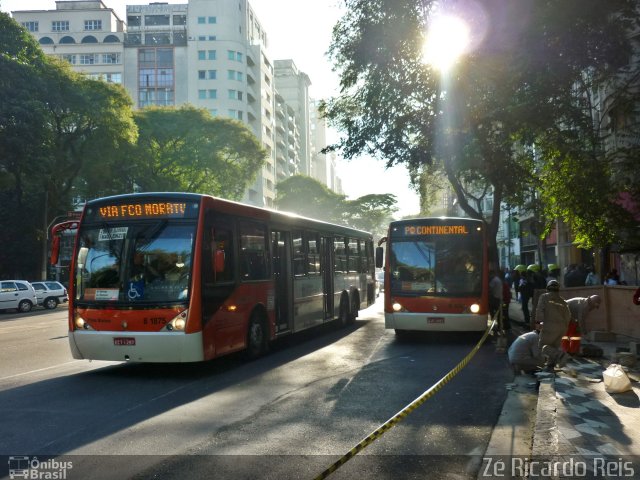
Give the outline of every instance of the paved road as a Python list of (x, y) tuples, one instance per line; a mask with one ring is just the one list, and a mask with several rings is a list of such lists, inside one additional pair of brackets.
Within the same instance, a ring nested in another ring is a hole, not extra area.
[[(332, 326), (276, 344), (268, 356), (250, 363), (235, 355), (198, 365), (148, 365), (74, 361), (68, 352), (65, 309), (27, 314), (0, 314), (0, 431), (0, 455), (46, 458), (53, 455), (74, 462), (66, 478), (120, 478), (313, 478), (371, 432), (439, 380), (471, 350), (480, 336), (420, 336), (399, 342), (391, 331), (385, 331), (380, 302), (363, 312), (354, 326), (343, 330)], [(505, 356), (496, 353), (494, 345), (486, 344), (465, 369), (430, 400), (332, 475), (331, 478), (474, 478), (506, 395), (505, 385), (512, 379)], [(0, 476), (7, 475), (4, 460), (0, 459)]]

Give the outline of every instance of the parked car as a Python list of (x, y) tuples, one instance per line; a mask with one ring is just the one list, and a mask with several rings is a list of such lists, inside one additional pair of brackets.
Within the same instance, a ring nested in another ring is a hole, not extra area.
[(37, 304), (42, 306), (47, 309), (52, 309), (57, 308), (58, 304), (68, 302), (68, 294), (66, 289), (60, 282), (54, 281), (39, 281), (35, 282), (31, 282), (31, 284), (35, 290), (37, 298)]
[(21, 312), (29, 312), (37, 302), (37, 297), (34, 288), (29, 282), (21, 280), (5, 280), (0, 282), (0, 310), (12, 309), (16, 309)]

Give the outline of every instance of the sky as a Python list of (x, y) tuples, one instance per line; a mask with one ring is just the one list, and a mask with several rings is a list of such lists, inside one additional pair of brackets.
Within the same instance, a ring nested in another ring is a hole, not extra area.
[[(327, 98), (338, 93), (339, 80), (326, 55), (330, 45), (332, 28), (341, 15), (339, 0), (248, 0), (268, 35), (268, 49), (273, 59), (292, 59), (300, 71), (306, 73), (311, 81), (310, 96), (316, 99)], [(409, 176), (404, 167), (400, 166), (385, 169), (384, 161), (366, 157), (348, 161), (340, 159), (338, 165), (338, 173), (342, 180), (345, 193), (350, 200), (372, 193), (378, 194), (391, 193), (397, 196), (399, 211), (394, 215), (398, 218), (405, 215), (417, 214), (419, 210), (419, 195), (410, 188)], [(15, 10), (55, 10), (55, 0), (0, 0), (0, 10), (7, 12)], [(113, 9), (120, 18), (126, 21), (126, 5), (147, 5), (151, 1), (120, 0), (102, 0), (106, 6)], [(330, 141), (337, 139), (338, 133), (330, 128), (327, 135)], [(162, 0), (172, 4), (187, 3), (186, 1)]]

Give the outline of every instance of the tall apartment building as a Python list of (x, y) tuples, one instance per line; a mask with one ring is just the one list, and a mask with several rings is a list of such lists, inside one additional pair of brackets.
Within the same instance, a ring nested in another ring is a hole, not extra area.
[(152, 105), (178, 106), (187, 103), (206, 109), (214, 116), (230, 117), (247, 124), (269, 153), (267, 160), (256, 181), (246, 190), (243, 201), (254, 205), (272, 207), (278, 181), (297, 173), (313, 176), (309, 127), (308, 75), (298, 71), (292, 60), (275, 61), (276, 69), (269, 57), (267, 33), (247, 0), (229, 1), (189, 0), (188, 4), (152, 3), (148, 5), (127, 5), (126, 22), (122, 20), (101, 0), (68, 0), (56, 2), (56, 10), (12, 11), (14, 19), (26, 27), (40, 43), (45, 53), (65, 59), (78, 71), (123, 85), (130, 94), (137, 109)]
[(288, 59), (274, 61), (275, 73), (275, 86), (277, 91), (288, 105), (290, 105), (295, 113), (295, 121), (300, 137), (300, 158), (299, 173), (308, 176), (313, 176), (313, 172), (310, 153), (311, 145), (309, 126), (310, 125), (309, 100), (309, 87), (311, 83), (309, 78), (305, 73), (298, 70), (293, 60)]

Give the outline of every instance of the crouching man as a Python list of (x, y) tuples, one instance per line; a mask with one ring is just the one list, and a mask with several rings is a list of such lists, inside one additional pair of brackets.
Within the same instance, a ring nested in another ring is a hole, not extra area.
[(544, 364), (544, 358), (541, 353), (539, 345), (539, 335), (537, 329), (523, 334), (516, 338), (508, 350), (508, 359), (516, 374), (521, 372), (528, 373), (534, 373), (542, 369)]

